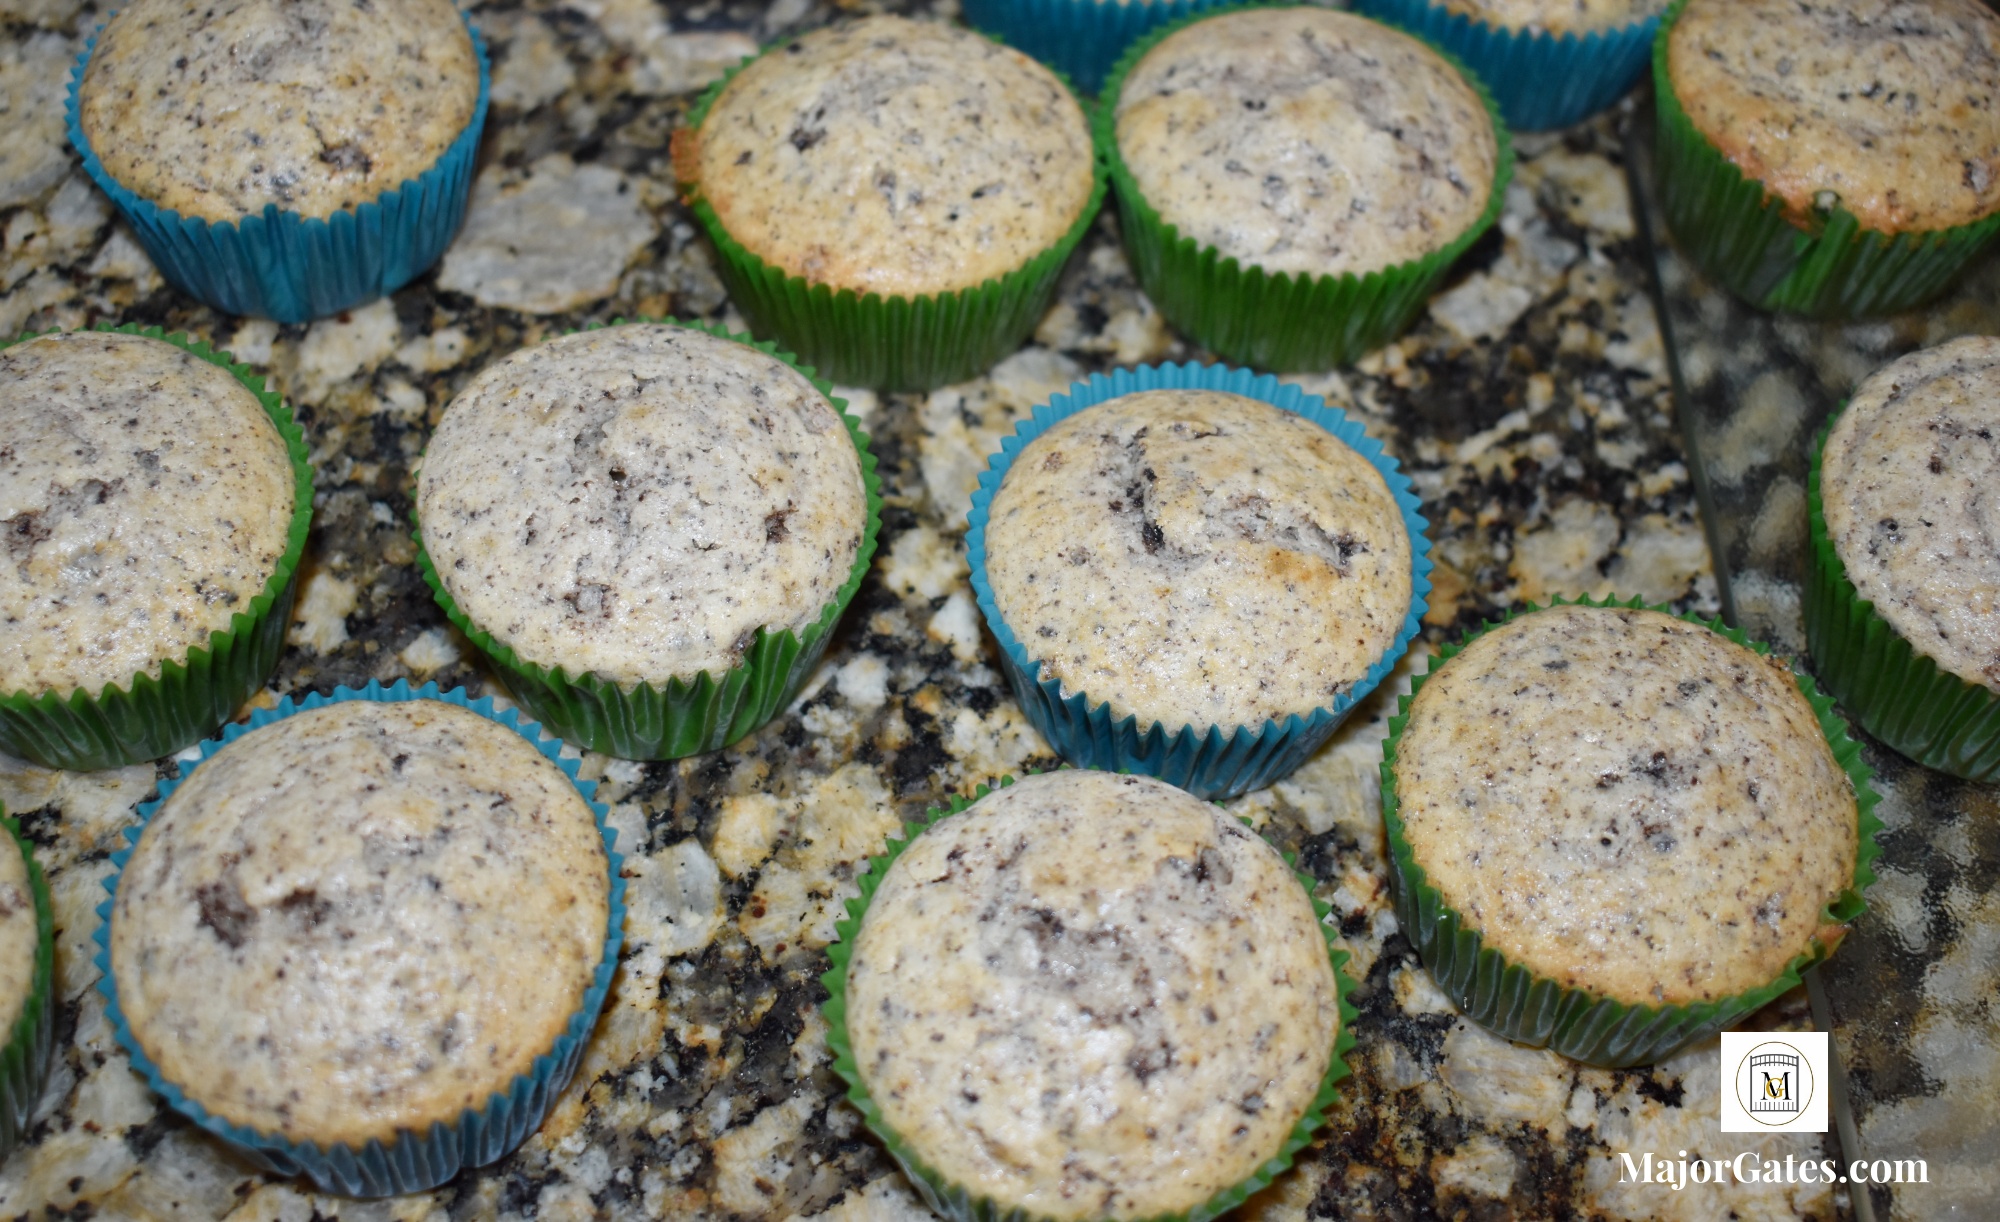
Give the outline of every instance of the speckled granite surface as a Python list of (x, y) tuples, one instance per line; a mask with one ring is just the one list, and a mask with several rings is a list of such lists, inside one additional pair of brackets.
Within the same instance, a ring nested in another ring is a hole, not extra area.
[[(1872, 1188), (1863, 1209), (1882, 1219), (1991, 1218), (2000, 1195), (2000, 786), (1969, 784), (1919, 766), (1870, 740), (1867, 755), (1885, 799), (1877, 810), (1886, 827), (1871, 911), (1821, 974), (1840, 1058), (1846, 1071), (1860, 1148), (1848, 1157), (1930, 1159), (1931, 1183)], [(1904, 353), (1966, 334), (2000, 334), (2000, 263), (1989, 258), (1940, 301), (1905, 315), (1846, 325), (1764, 315), (1745, 307), (1661, 242), (1657, 265), (1682, 398), (1681, 418), (1703, 475), (1702, 500), (1718, 553), (1724, 613), (1749, 632), (1793, 653), (1805, 650), (1801, 592), (1806, 573), (1806, 486), (1812, 445), (1830, 417), (1865, 376)], [(1657, 211), (1648, 211), (1649, 233), (1663, 232)], [(1638, 156), (1643, 200), (1649, 162)]]
[[(978, 381), (920, 396), (853, 396), (876, 441), (888, 495), (882, 553), (818, 674), (792, 709), (734, 750), (679, 763), (643, 765), (589, 757), (627, 854), (631, 909), (623, 967), (580, 1074), (544, 1129), (516, 1154), (430, 1195), (377, 1203), (334, 1201), (256, 1175), (149, 1097), (109, 1035), (88, 951), (109, 850), (169, 763), (88, 776), (0, 761), (0, 801), (20, 815), (52, 877), (59, 929), (60, 1059), (28, 1144), (0, 1168), (0, 1217), (309, 1219), (819, 1217), (848, 1221), (925, 1215), (836, 1088), (817, 1008), (833, 919), (863, 861), (903, 819), (999, 773), (1054, 763), (1005, 690), (966, 582), (962, 538), (967, 500), (985, 456), (1033, 404), (1093, 368), (1191, 356), (1141, 298), (1106, 218), (1087, 241), (1033, 344)], [(68, 0), (1, 0), (0, 332), (110, 320), (155, 322), (213, 339), (273, 375), (305, 422), (322, 488), (296, 622), (271, 694), (407, 676), (494, 691), (417, 578), (407, 526), (412, 461), (449, 396), (490, 359), (582, 322), (644, 312), (732, 319), (712, 263), (668, 183), (666, 139), (696, 89), (759, 39), (830, 19), (825, 0), (657, 7), (647, 0), (485, 5), (475, 11), (495, 50), (494, 112), (469, 226), (439, 271), (388, 300), (306, 327), (224, 319), (168, 291), (62, 147), (52, 113), (66, 56), (97, 12)], [(1433, 644), (1511, 604), (1561, 593), (1620, 591), (1712, 610), (1717, 601), (1622, 170), (1618, 114), (1555, 138), (1529, 138), (1500, 230), (1477, 246), (1410, 336), (1345, 372), (1301, 380), (1362, 419), (1408, 466), (1423, 497), (1439, 565), (1427, 640)], [(1845, 1198), (1825, 1187), (1621, 1185), (1615, 1153), (1823, 1155), (1818, 1137), (1724, 1137), (1716, 1131), (1717, 1060), (1712, 1043), (1647, 1072), (1598, 1072), (1495, 1039), (1457, 1017), (1415, 962), (1387, 904), (1375, 783), (1386, 701), (1377, 698), (1294, 778), (1236, 803), (1317, 877), (1365, 983), (1348, 1097), (1299, 1167), (1242, 1212), (1253, 1218), (1837, 1217)], [(1792, 1027), (1808, 1021), (1802, 995), (1759, 1018)]]

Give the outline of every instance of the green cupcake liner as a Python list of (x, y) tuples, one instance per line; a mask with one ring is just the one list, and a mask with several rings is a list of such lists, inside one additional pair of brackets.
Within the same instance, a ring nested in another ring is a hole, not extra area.
[[(945, 808), (931, 807), (922, 820), (905, 824), (902, 839), (891, 839), (858, 880), (860, 895), (845, 902), (846, 918), (836, 924), (836, 941), (828, 948), (832, 967), (820, 977), (830, 995), (821, 1008), (829, 1027), (827, 1043), (834, 1056), (834, 1068), (847, 1084), (846, 1096), (907, 1175), (909, 1181), (930, 1208), (951, 1222), (1049, 1222), (1041, 1216), (970, 1192), (925, 1164), (884, 1118), (860, 1074), (846, 1023), (846, 983), (854, 942), (866, 912), (891, 865), (928, 827), (958, 814), (995, 789), (1013, 785), (1013, 777), (1003, 775), (995, 785), (980, 784), (971, 798), (953, 795)], [(1337, 945), (1336, 930), (1325, 922), (1331, 908), (1313, 895), (1314, 878), (1296, 869), (1294, 854), (1282, 855), (1304, 889), (1325, 937), (1335, 982), (1340, 1023), (1331, 1059), (1314, 1098), (1278, 1150), (1247, 1178), (1219, 1192), (1193, 1209), (1146, 1220), (1150, 1222), (1207, 1222), (1233, 1209), (1290, 1167), (1341, 1096), (1337, 1084), (1352, 1073), (1344, 1059), (1355, 1043), (1352, 1027), (1359, 1014), (1348, 997), (1358, 985), (1343, 968), (1350, 956)]]
[[(165, 659), (159, 677), (139, 673), (126, 688), (110, 683), (94, 694), (85, 689), (0, 694), (0, 750), (51, 768), (91, 770), (129, 765), (172, 754), (212, 734), (263, 684), (275, 667), (289, 623), (296, 570), (303, 553), (313, 510), (313, 474), (303, 433), (277, 392), (265, 389), (265, 381), (228, 354), (183, 334), (165, 334), (161, 328), (126, 324), (92, 329), (147, 337), (163, 341), (226, 370), (257, 397), (284, 440), (294, 472), (294, 506), (285, 549), (263, 589), (230, 619), (229, 630), (212, 633), (207, 648), (195, 647), (182, 659)], [(30, 333), (0, 344), (0, 350), (36, 336)]]
[(588, 672), (577, 674), (527, 661), (473, 622), (446, 589), (424, 544), (414, 505), (412, 511), (419, 568), (442, 611), (488, 660), (513, 698), (559, 737), (596, 752), (627, 759), (671, 759), (718, 750), (741, 739), (769, 721), (789, 703), (824, 652), (833, 629), (867, 573), (878, 544), (882, 502), (880, 483), (868, 436), (816, 371), (777, 347), (702, 321), (642, 318), (616, 319), (609, 325), (660, 322), (743, 343), (778, 359), (804, 376), (835, 408), (861, 461), (867, 517), (850, 575), (804, 633), (758, 628), (740, 663), (718, 677), (702, 671), (690, 681), (673, 678), (662, 688), (644, 682), (630, 688)]
[(1821, 481), (1823, 448), (1833, 424), (1830, 420), (1814, 440), (1808, 483), (1809, 573), (1804, 593), (1806, 635), (1816, 674), (1825, 687), (1867, 732), (1917, 763), (1967, 780), (1984, 783), (2000, 781), (2000, 695), (1940, 668), (1932, 658), (1919, 652), (1858, 592), (1834, 547), (1824, 515)]
[(1673, 91), (1668, 69), (1668, 40), (1687, 0), (1678, 0), (1663, 19), (1653, 47), (1657, 131), (1656, 172), (1663, 213), (1676, 243), (1705, 273), (1757, 308), (1835, 320), (1904, 311), (1938, 295), (2000, 232), (2000, 213), (1958, 227), (1893, 234), (1867, 229), (1828, 192), (1804, 228), (1787, 217), (1784, 202), (1750, 179), (1696, 128)]
[(0, 1052), (0, 1160), (4, 1160), (25, 1134), (42, 1093), (50, 1063), (53, 1034), (53, 910), (46, 879), (16, 821), (0, 810), (0, 824), (12, 841), (13, 850), (24, 858), (36, 916), (37, 942), (29, 992)]
[[(764, 261), (730, 235), (696, 182), (682, 181), (687, 200), (721, 257), (720, 270), (731, 300), (742, 310), (754, 333), (774, 339), (838, 385), (917, 393), (976, 377), (1019, 347), (1047, 311), (1065, 265), (1096, 217), (1108, 186), (1102, 157), (1093, 156), (1093, 188), (1080, 214), (1057, 242), (1015, 270), (958, 292), (908, 296), (865, 293), (813, 283)], [(715, 100), (738, 73), (781, 41), (738, 63), (704, 93), (688, 116), (687, 130), (698, 131)], [(1088, 125), (1091, 106), (1079, 98)]]
[(1232, 362), (1271, 372), (1314, 371), (1346, 364), (1394, 339), (1411, 325), (1454, 262), (1495, 223), (1503, 207), (1514, 166), (1513, 144), (1494, 98), (1483, 82), (1449, 51), (1425, 42), (1473, 86), (1491, 119), (1498, 148), (1493, 188), (1481, 217), (1445, 247), (1416, 259), (1364, 274), (1320, 275), (1269, 273), (1183, 235), (1146, 201), (1117, 147), (1116, 106), (1127, 75), (1154, 46), (1189, 25), (1252, 8), (1287, 8), (1299, 5), (1264, 4), (1201, 12), (1158, 28), (1130, 46), (1111, 73), (1093, 119), (1099, 157), (1110, 166), (1126, 249), (1144, 292), (1170, 323), (1202, 346)]
[[(1484, 945), (1483, 939), (1428, 881), (1406, 836), (1395, 788), (1397, 753), (1412, 702), (1430, 676), (1487, 630), (1483, 629), (1437, 652), (1391, 719), (1381, 767), (1381, 797), (1390, 855), (1390, 878), (1400, 924), (1435, 981), (1468, 1018), (1512, 1041), (1552, 1050), (1587, 1064), (1616, 1068), (1654, 1063), (1744, 1018), (1801, 983), (1801, 973), (1827, 957), (1834, 947), (1817, 942), (1791, 959), (1776, 979), (1746, 992), (1708, 1002), (1660, 1006), (1624, 1003), (1542, 977)], [(1853, 884), (1822, 912), (1822, 925), (1849, 925), (1867, 909), (1862, 893), (1876, 880), (1871, 864), (1881, 851), (1874, 838), (1883, 826), (1873, 813), (1879, 797), (1868, 783), (1873, 775), (1830, 697), (1821, 694), (1810, 677), (1794, 670), (1794, 680), (1813, 709), (1838, 765), (1847, 773), (1856, 795), (1858, 838)], [(1762, 655), (1769, 648), (1717, 620), (1684, 613), (1677, 618), (1698, 624)], [(1671, 608), (1633, 600), (1582, 598), (1571, 605), (1649, 609), (1673, 615)], [(1532, 606), (1510, 613), (1492, 628), (1543, 608)], [(1550, 608), (1571, 602), (1555, 597)]]

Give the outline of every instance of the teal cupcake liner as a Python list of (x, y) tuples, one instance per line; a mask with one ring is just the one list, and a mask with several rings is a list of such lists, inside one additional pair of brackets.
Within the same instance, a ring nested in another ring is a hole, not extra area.
[[(1492, 122), (1498, 150), (1491, 194), (1479, 219), (1445, 246), (1420, 258), (1362, 274), (1325, 275), (1270, 273), (1184, 235), (1145, 199), (1118, 148), (1116, 129), (1117, 103), (1125, 78), (1148, 51), (1166, 38), (1217, 13), (1204, 11), (1154, 30), (1129, 47), (1108, 79), (1094, 117), (1095, 138), (1115, 188), (1125, 248), (1144, 293), (1176, 329), (1227, 361), (1276, 372), (1324, 370), (1349, 363), (1389, 342), (1411, 326), (1455, 261), (1499, 218), (1514, 169), (1513, 145), (1491, 91), (1450, 52), (1431, 45), (1478, 92)], [(1233, 5), (1224, 12), (1298, 5)]]
[[(810, 282), (763, 260), (732, 237), (692, 176), (689, 158), (677, 148), (676, 165), (686, 199), (720, 256), (719, 268), (730, 297), (748, 319), (753, 333), (776, 341), (838, 385), (917, 393), (976, 377), (1019, 348), (1047, 312), (1065, 265), (1096, 217), (1108, 186), (1102, 157), (1093, 156), (1093, 188), (1081, 212), (1058, 241), (1015, 270), (960, 291), (912, 296), (857, 292)], [(698, 132), (715, 100), (741, 70), (773, 48), (767, 47), (724, 74), (698, 101), (675, 140), (682, 150)], [(1079, 100), (1088, 124), (1091, 109)]]
[[(902, 839), (891, 839), (858, 880), (860, 895), (845, 902), (846, 918), (836, 924), (836, 941), (829, 947), (830, 969), (820, 977), (829, 994), (821, 1009), (828, 1024), (827, 1044), (834, 1057), (834, 1068), (846, 1084), (846, 1096), (904, 1172), (913, 1188), (933, 1211), (950, 1222), (1050, 1222), (1039, 1214), (974, 1195), (927, 1165), (883, 1117), (859, 1070), (848, 1031), (846, 984), (854, 943), (867, 910), (893, 862), (930, 826), (957, 815), (991, 792), (1012, 785), (1012, 776), (1002, 776), (995, 786), (979, 785), (971, 799), (953, 795), (945, 808), (931, 807), (923, 819), (904, 825)], [(1313, 895), (1315, 879), (1297, 869), (1293, 854), (1284, 854), (1319, 920), (1334, 973), (1339, 1019), (1333, 1054), (1314, 1099), (1276, 1152), (1249, 1177), (1221, 1191), (1192, 1210), (1150, 1219), (1146, 1222), (1206, 1222), (1227, 1213), (1289, 1168), (1342, 1096), (1338, 1084), (1352, 1073), (1344, 1059), (1356, 1043), (1352, 1028), (1359, 1016), (1349, 997), (1358, 984), (1344, 969), (1350, 955), (1337, 945), (1337, 931), (1326, 922), (1331, 908)]]
[(14, 1150), (27, 1131), (45, 1086), (53, 1048), (53, 962), (54, 938), (52, 905), (45, 877), (17, 822), (0, 811), (0, 825), (11, 839), (12, 849), (24, 859), (36, 917), (37, 943), (28, 992), (0, 1050), (0, 1161)]
[(68, 137), (89, 175), (114, 203), (164, 278), (176, 289), (222, 311), (294, 324), (328, 316), (392, 293), (430, 268), (441, 256), (462, 223), (473, 176), (473, 166), (489, 105), (490, 69), (484, 39), (467, 16), (466, 23), (479, 65), (479, 93), (469, 124), (430, 168), (376, 199), (324, 219), (306, 217), (273, 204), (233, 222), (213, 222), (158, 207), (118, 183), (104, 167), (80, 125), (79, 90), (102, 23), (94, 30), (70, 75), (65, 112)]
[(962, 15), (968, 23), (1026, 53), (1069, 77), (1084, 94), (1096, 94), (1127, 45), (1152, 28), (1233, 0), (970, 0), (961, 0)]
[(1508, 125), (1516, 131), (1541, 131), (1573, 125), (1617, 102), (1642, 77), (1659, 22), (1658, 16), (1601, 31), (1552, 33), (1498, 26), (1450, 10), (1435, 0), (1356, 0), (1354, 10), (1402, 28), (1450, 51), (1472, 68), (1491, 90)]
[(1674, 241), (1704, 273), (1756, 308), (1828, 319), (1847, 319), (1908, 310), (1940, 294), (2000, 233), (2000, 213), (1958, 227), (1891, 234), (1866, 228), (1827, 191), (1808, 217), (1795, 223), (1783, 202), (1745, 174), (1697, 130), (1673, 90), (1668, 64), (1670, 32), (1688, 0), (1677, 0), (1663, 19), (1653, 47), (1656, 123), (1656, 174), (1662, 210)]
[[(303, 433), (277, 392), (266, 390), (264, 380), (225, 353), (181, 333), (166, 334), (159, 328), (127, 324), (93, 329), (156, 338), (226, 370), (257, 397), (284, 440), (294, 473), (294, 506), (285, 549), (263, 589), (230, 619), (228, 630), (211, 633), (208, 646), (191, 649), (184, 658), (164, 660), (159, 678), (141, 672), (124, 687), (111, 683), (94, 693), (85, 690), (0, 693), (0, 750), (53, 769), (90, 770), (124, 766), (170, 755), (214, 732), (263, 684), (275, 667), (290, 620), (297, 567), (303, 555), (313, 509), (313, 473)], [(0, 344), (0, 350), (35, 337), (30, 333)]]
[[(618, 964), (626, 905), (615, 831), (606, 826), (607, 805), (591, 800), (597, 783), (578, 778), (578, 762), (561, 758), (561, 743), (511, 710), (496, 710), (491, 697), (469, 700), (463, 687), (442, 693), (434, 682), (414, 689), (404, 679), (387, 688), (373, 680), (363, 689), (337, 688), (331, 696), (312, 694), (297, 702), (287, 695), (274, 709), (260, 710), (201, 744), (201, 760), (184, 766), (180, 780), (161, 780), (158, 797), (137, 807), (140, 825), (125, 832), (129, 846), (111, 856), (116, 870), (103, 884), (110, 897), (98, 907), (95, 963), (101, 974), (98, 985), (116, 1038), (151, 1089), (174, 1110), (226, 1143), (257, 1168), (278, 1176), (304, 1175), (323, 1191), (347, 1196), (370, 1197), (425, 1191), (445, 1183), (465, 1169), (487, 1165), (510, 1153), (538, 1128), (576, 1070)], [(518, 733), (567, 774), (592, 810), (606, 850), (610, 883), (608, 925), (598, 966), (580, 1006), (550, 1050), (477, 1111), (468, 1109), (449, 1125), (435, 1121), (426, 1132), (401, 1130), (390, 1144), (372, 1140), (362, 1147), (301, 1143), (233, 1123), (210, 1113), (163, 1076), (137, 1042), (120, 1008), (109, 945), (111, 915), (124, 868), (155, 812), (193, 771), (229, 743), (297, 713), (352, 700), (389, 703), (431, 699), (469, 709)]]
[[(1413, 700), (1430, 677), (1490, 627), (1440, 650), (1391, 718), (1381, 766), (1381, 801), (1389, 851), (1389, 877), (1399, 923), (1436, 983), (1469, 1019), (1514, 1042), (1549, 1049), (1583, 1063), (1612, 1068), (1651, 1064), (1736, 1023), (1801, 983), (1801, 973), (1826, 958), (1835, 946), (1815, 940), (1770, 982), (1739, 994), (1709, 1002), (1659, 1006), (1627, 1004), (1542, 977), (1485, 945), (1481, 934), (1432, 887), (1407, 838), (1396, 791), (1398, 749)], [(1869, 783), (1873, 775), (1830, 697), (1821, 694), (1809, 676), (1794, 671), (1795, 682), (1815, 713), (1835, 759), (1853, 784), (1857, 807), (1857, 851), (1853, 881), (1821, 914), (1822, 926), (1848, 926), (1867, 909), (1862, 893), (1876, 880), (1871, 864), (1881, 851), (1874, 838), (1883, 826), (1873, 812), (1879, 797)], [(1686, 613), (1678, 616), (1763, 655), (1769, 648), (1720, 621)], [(1676, 614), (1668, 607), (1631, 600), (1582, 598), (1570, 605), (1641, 608)], [(1509, 613), (1491, 628), (1542, 609), (1532, 605)], [(1570, 602), (1556, 597), (1550, 607)]]
[[(990, 459), (972, 498), (967, 543), (972, 584), (982, 613), (1001, 648), (1001, 667), (1029, 720), (1060, 756), (1075, 766), (1152, 775), (1204, 798), (1229, 798), (1270, 784), (1293, 771), (1327, 740), (1342, 721), (1389, 674), (1419, 630), (1431, 587), (1425, 520), (1411, 483), (1391, 456), (1355, 422), (1317, 397), (1267, 375), (1219, 365), (1167, 364), (1095, 374), (1037, 408)], [(1141, 723), (1135, 714), (1116, 718), (1108, 703), (1094, 703), (1087, 692), (1067, 692), (1059, 679), (1043, 677), (1043, 663), (1032, 655), (999, 613), (987, 572), (986, 531), (991, 502), (1020, 451), (1055, 424), (1094, 405), (1134, 392), (1159, 389), (1214, 390), (1254, 398), (1313, 421), (1363, 457), (1380, 473), (1402, 512), (1413, 561), (1410, 605), (1390, 648), (1332, 704), (1254, 726), (1168, 727), (1160, 722)]]
[(1817, 678), (1868, 733), (1919, 764), (1977, 783), (2000, 782), (2000, 695), (1940, 668), (1932, 658), (1919, 652), (1858, 592), (1832, 542), (1825, 518), (1821, 484), (1823, 448), (1833, 423), (1829, 421), (1814, 440), (1808, 484), (1809, 573), (1803, 594), (1807, 640)]
[(446, 616), (485, 656), (513, 698), (561, 737), (593, 751), (627, 759), (671, 759), (723, 749), (767, 723), (789, 704), (825, 651), (834, 628), (869, 570), (878, 543), (882, 501), (880, 483), (868, 436), (825, 381), (778, 347), (698, 320), (614, 319), (612, 327), (628, 322), (663, 322), (739, 342), (779, 359), (806, 377), (839, 414), (860, 459), (867, 512), (861, 542), (846, 581), (803, 633), (758, 628), (738, 665), (717, 677), (702, 671), (691, 680), (670, 679), (664, 687), (642, 682), (630, 688), (588, 672), (576, 674), (527, 661), (472, 620), (449, 593), (423, 543), (420, 526), (415, 535), (420, 572)]

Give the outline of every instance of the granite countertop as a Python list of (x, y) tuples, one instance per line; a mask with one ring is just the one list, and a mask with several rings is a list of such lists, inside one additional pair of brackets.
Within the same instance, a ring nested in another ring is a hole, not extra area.
[[(980, 380), (922, 395), (848, 396), (874, 437), (887, 495), (881, 553), (821, 666), (790, 710), (732, 750), (667, 764), (583, 758), (620, 833), (631, 908), (620, 972), (579, 1074), (541, 1131), (513, 1156), (428, 1195), (357, 1204), (259, 1176), (150, 1096), (109, 1033), (90, 952), (109, 854), (172, 761), (96, 774), (62, 774), (0, 759), (0, 801), (21, 819), (51, 877), (58, 925), (58, 1062), (26, 1145), (0, 1168), (0, 1217), (346, 1219), (928, 1216), (846, 1102), (828, 1062), (819, 981), (835, 916), (867, 858), (907, 818), (997, 775), (1056, 763), (1009, 696), (965, 579), (964, 511), (984, 458), (1033, 405), (1094, 369), (1194, 356), (1139, 295), (1108, 213), (1087, 239), (1032, 343)], [(305, 425), (321, 489), (288, 648), (265, 696), (406, 677), (498, 693), (419, 580), (408, 526), (412, 463), (449, 397), (486, 363), (553, 333), (626, 314), (698, 316), (741, 325), (670, 182), (666, 140), (698, 89), (759, 42), (865, 6), (816, 0), (658, 6), (646, 0), (479, 4), (473, 11), (494, 49), (493, 109), (468, 225), (439, 270), (389, 299), (304, 327), (231, 319), (168, 290), (60, 140), (60, 85), (70, 57), (103, 11), (69, 0), (1, 0), (0, 331), (134, 321), (192, 332), (270, 373)], [(1297, 379), (1364, 422), (1412, 473), (1432, 524), (1437, 590), (1415, 658), (1506, 607), (1559, 594), (1623, 592), (1712, 612), (1719, 604), (1621, 160), (1627, 108), (1557, 136), (1527, 137), (1500, 227), (1477, 245), (1410, 335), (1343, 372)], [(1646, 1071), (1600, 1071), (1502, 1041), (1459, 1017), (1417, 964), (1387, 901), (1376, 771), (1390, 701), (1379, 695), (1293, 778), (1232, 803), (1317, 877), (1363, 985), (1346, 1097), (1299, 1166), (1240, 1212), (1243, 1218), (1837, 1217), (1846, 1191), (1818, 1185), (1621, 1185), (1616, 1154), (1832, 1156), (1818, 1136), (1719, 1136), (1714, 1042)], [(1808, 1025), (1807, 999), (1796, 992), (1754, 1020), (1776, 1029)]]

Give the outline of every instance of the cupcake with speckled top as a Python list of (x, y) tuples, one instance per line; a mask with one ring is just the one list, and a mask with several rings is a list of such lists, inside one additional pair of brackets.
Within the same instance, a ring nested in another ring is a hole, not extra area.
[(1978, 0), (1849, 0), (1840, 4), (1804, 4), (1789, 0), (1677, 0), (1654, 47), (1662, 211), (1676, 241), (1706, 273), (1758, 308), (1843, 318), (1905, 310), (1941, 292), (2000, 232), (2000, 16)]
[(423, 459), (416, 492), (422, 570), (446, 612), (493, 663), (515, 698), (567, 739), (622, 758), (667, 758), (715, 750), (748, 734), (782, 709), (815, 663), (874, 555), (881, 500), (866, 437), (827, 387), (770, 346), (696, 324), (635, 321), (570, 334), (522, 350), (480, 372), (448, 405)]
[(424, 271), (442, 254), (462, 219), (488, 96), (484, 48), (452, 0), (130, 0), (98, 30), (72, 78), (67, 127), (86, 169), (119, 208), (167, 280), (186, 293), (223, 310), (295, 323), (329, 315), (393, 291)]
[(245, 368), (186, 336), (129, 326), (111, 330), (49, 334), (0, 345), (0, 526), (8, 555), (0, 568), (0, 750), (51, 767), (92, 770), (167, 756), (211, 733), (262, 685), (279, 657), (312, 510), (312, 475), (302, 434), (281, 399)]
[(1293, 769), (1388, 672), (1416, 631), (1429, 586), (1422, 517), (1396, 462), (1347, 418), (1274, 379), (1216, 366), (1165, 366), (1096, 377), (1038, 409), (990, 462), (973, 502), (968, 547), (979, 604), (1002, 649), (1003, 668), (1032, 723), (1074, 765), (1151, 773), (1203, 796), (1228, 797), (1270, 783)]
[(1061, 270), (1101, 203), (1105, 183), (1082, 107), (1059, 77), (1026, 55), (962, 28), (890, 15), (820, 29), (774, 46), (717, 82), (674, 138), (674, 172), (719, 252), (731, 296), (761, 336), (773, 337), (838, 384), (917, 391), (974, 376), (1017, 347), (1044, 314)]
[(1353, 1016), (1332, 935), (1304, 877), (1252, 830), (1216, 807), (1152, 778), (1063, 769), (954, 801), (871, 865), (831, 955), (828, 1041), (854, 1101), (932, 1207), (948, 1219), (1208, 1219), (1233, 1207), (1288, 1166), (1335, 1102)]
[(1733, 1024), (1799, 983), (1799, 973), (1830, 954), (1862, 910), (1876, 849), (1870, 773), (1828, 697), (1733, 629), (1633, 603), (1560, 605), (1516, 615), (1440, 652), (1403, 701), (1384, 746), (1382, 797), (1398, 916), (1438, 985), (1468, 1016), (1508, 1038), (1600, 1065), (1648, 1064)]
[(617, 964), (624, 891), (604, 814), (554, 739), (519, 717), (456, 692), (372, 685), (262, 711), (202, 746), (201, 757), (142, 808), (132, 848), (117, 854), (98, 938), (107, 1017), (138, 1071), (169, 1105), (271, 1172), (308, 1175), (324, 1190), (362, 1196), (421, 1191), (503, 1156), (533, 1132), (574, 1071)]
[(1355, 9), (1426, 37), (1462, 59), (1492, 91), (1508, 124), (1517, 130), (1543, 130), (1571, 125), (1614, 103), (1643, 75), (1653, 39), (1669, 0), (1357, 0)]
[(2000, 485), (2000, 338), (1967, 337), (1901, 357), (1865, 379), (1821, 441), (1808, 482), (1810, 578), (1805, 589), (1806, 626), (1816, 673), (1865, 730), (1925, 765), (1976, 781), (2000, 780), (2000, 534), (1991, 492)]
[(1413, 36), (1358, 15), (1313, 7), (1246, 7), (1198, 17), (1162, 29), (1131, 47), (1108, 83), (1094, 122), (1117, 189), (1123, 238), (1142, 287), (1168, 320), (1192, 339), (1233, 362), (1276, 371), (1322, 369), (1353, 360), (1393, 338), (1414, 319), (1451, 263), (1497, 218), (1512, 167), (1511, 146), (1483, 88), (1443, 54)]

